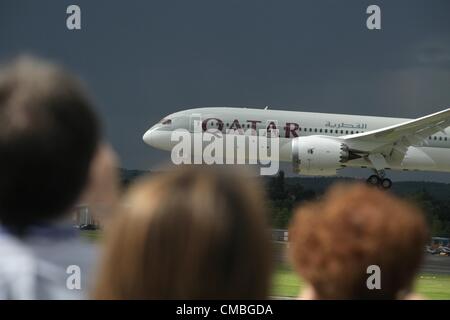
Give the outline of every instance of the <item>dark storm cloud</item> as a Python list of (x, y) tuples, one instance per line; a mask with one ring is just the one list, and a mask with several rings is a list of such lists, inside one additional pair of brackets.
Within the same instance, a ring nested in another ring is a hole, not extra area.
[[(170, 158), (168, 154), (148, 148), (141, 140), (143, 132), (166, 114), (188, 107), (207, 106), (269, 106), (280, 109), (408, 117), (417, 117), (450, 106), (450, 1), (417, 1), (193, 1), (77, 1), (82, 11), (82, 31), (68, 31), (65, 26), (67, 1), (0, 1), (0, 59), (4, 60), (23, 52), (28, 52), (59, 61), (78, 73), (88, 84), (98, 104), (98, 108), (107, 129), (107, 135), (121, 156), (124, 166), (130, 168), (148, 168)], [(378, 4), (382, 11), (382, 31), (370, 31), (365, 28), (366, 9), (369, 4)], [(448, 175), (437, 174), (432, 178), (448, 180)]]

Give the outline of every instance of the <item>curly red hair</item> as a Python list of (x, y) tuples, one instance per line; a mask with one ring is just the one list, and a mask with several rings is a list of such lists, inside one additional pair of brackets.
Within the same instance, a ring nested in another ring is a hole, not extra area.
[[(428, 237), (426, 224), (422, 212), (416, 207), (387, 192), (362, 184), (333, 186), (321, 200), (308, 203), (298, 208), (290, 228), (290, 252), (297, 272), (313, 287), (318, 298), (325, 299), (371, 299), (375, 298), (392, 299), (399, 297), (402, 290), (408, 291), (413, 283), (414, 276), (421, 262), (424, 246)], [(366, 282), (368, 277), (367, 268), (371, 265), (378, 265), (381, 270), (381, 290), (368, 290)]]

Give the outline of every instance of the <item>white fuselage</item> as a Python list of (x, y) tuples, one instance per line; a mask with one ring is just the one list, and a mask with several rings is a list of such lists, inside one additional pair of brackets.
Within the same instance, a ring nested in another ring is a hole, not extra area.
[[(171, 141), (171, 133), (175, 130), (180, 129), (193, 130), (192, 124), (196, 119), (201, 121), (203, 130), (215, 128), (220, 130), (225, 134), (227, 130), (232, 129), (242, 130), (242, 134), (258, 134), (261, 129), (274, 128), (278, 129), (280, 141), (279, 156), (280, 161), (292, 161), (292, 139), (297, 137), (314, 136), (323, 136), (338, 137), (370, 131), (406, 122), (411, 119), (353, 115), (301, 112), (245, 108), (197, 108), (174, 113), (166, 117), (159, 123), (150, 128), (144, 135), (143, 139), (148, 144), (162, 150), (171, 150), (175, 143)], [(413, 145), (409, 147), (401, 162), (387, 162), (387, 169), (400, 170), (413, 170), (450, 172), (450, 131), (448, 128), (442, 131), (426, 138), (426, 144)], [(346, 162), (345, 167), (353, 167), (372, 168), (372, 163), (363, 157)]]

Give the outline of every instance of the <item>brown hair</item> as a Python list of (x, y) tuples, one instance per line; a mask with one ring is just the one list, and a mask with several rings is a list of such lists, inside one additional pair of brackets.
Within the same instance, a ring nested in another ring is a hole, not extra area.
[(270, 273), (270, 246), (266, 223), (266, 213), (259, 186), (249, 178), (245, 179), (234, 172), (204, 167), (182, 167), (168, 173), (162, 173), (151, 179), (145, 179), (132, 186), (124, 201), (127, 208), (117, 213), (111, 226), (101, 267), (95, 297), (101, 299), (258, 299), (267, 298)]
[[(291, 225), (289, 234), (291, 245), (290, 249), (294, 264), (298, 272), (314, 289), (318, 298), (323, 299), (370, 299), (374, 298), (393, 299), (398, 297), (402, 290), (409, 291), (422, 258), (423, 248), (427, 238), (427, 230), (423, 215), (418, 208), (388, 193), (363, 184), (355, 184), (348, 186), (339, 185), (331, 188), (322, 199), (305, 205), (299, 208)], [(366, 269), (371, 265), (378, 265), (381, 270), (381, 289), (368, 289), (366, 282), (369, 276)]]
[(78, 198), (88, 179), (90, 164), (98, 144), (100, 132), (99, 124), (90, 102), (78, 81), (65, 70), (52, 64), (28, 57), (21, 57), (0, 72), (0, 221), (14, 232), (22, 232), (29, 225), (55, 219), (66, 213)]

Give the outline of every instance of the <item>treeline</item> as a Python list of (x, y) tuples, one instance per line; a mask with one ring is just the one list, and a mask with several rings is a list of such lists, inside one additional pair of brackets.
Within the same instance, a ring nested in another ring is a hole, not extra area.
[(429, 225), (431, 235), (441, 237), (450, 237), (450, 200), (438, 200), (434, 197), (427, 191), (427, 190), (423, 189), (418, 192), (405, 196), (405, 197), (414, 202), (422, 208), (426, 215), (427, 220)]
[(284, 171), (280, 171), (275, 177), (266, 178), (266, 189), (269, 200), (271, 217), (270, 218), (273, 228), (287, 229), (288, 225), (295, 207), (305, 201), (314, 199), (318, 196), (314, 190), (306, 189), (299, 183), (293, 183), (287, 184), (286, 181)]
[[(348, 178), (286, 178), (284, 172), (280, 171), (276, 176), (272, 177), (262, 178), (264, 182), (269, 200), (270, 210), (270, 218), (273, 228), (287, 229), (288, 225), (295, 207), (305, 201), (315, 199), (323, 194), (324, 190), (334, 183), (345, 181), (354, 181), (354, 179)], [(414, 202), (424, 210), (432, 236), (450, 237), (450, 185), (437, 183), (425, 182), (400, 182), (394, 184), (393, 192), (402, 197)], [(140, 176), (149, 172), (138, 170), (134, 170), (120, 169), (122, 184), (125, 187)]]
[[(301, 203), (321, 196), (323, 191), (315, 191), (303, 187), (300, 179), (291, 178), (286, 179), (283, 171), (280, 171), (277, 176), (265, 179), (266, 190), (269, 198), (271, 223), (274, 228), (286, 229), (293, 214), (293, 209)], [(395, 192), (400, 196), (414, 202), (423, 209), (430, 228), (431, 236), (450, 237), (450, 194), (448, 199), (439, 199), (435, 197), (423, 187), (421, 190), (406, 193), (401, 190)]]

